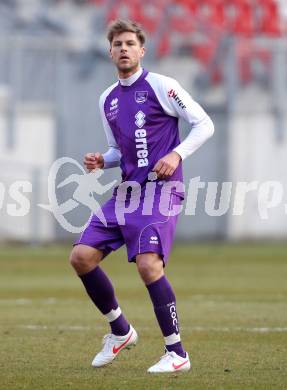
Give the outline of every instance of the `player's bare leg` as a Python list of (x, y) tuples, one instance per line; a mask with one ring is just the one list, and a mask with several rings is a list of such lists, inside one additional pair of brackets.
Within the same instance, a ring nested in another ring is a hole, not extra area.
[(176, 302), (174, 293), (171, 286), (164, 274), (163, 266), (163, 262), (160, 256), (155, 253), (145, 253), (137, 256), (136, 261), (139, 273), (145, 284), (149, 292), (154, 308), (155, 313), (165, 341), (166, 348), (166, 352), (159, 362), (149, 368), (148, 372), (155, 373), (167, 372), (186, 371), (190, 370), (190, 361), (188, 355), (184, 350), (181, 343), (179, 330), (179, 326), (176, 308)]
[(145, 254), (141, 254), (137, 255), (136, 260), (137, 267), (140, 275), (146, 286), (154, 282), (164, 276), (163, 265), (162, 259), (160, 257), (157, 253), (143, 253)]
[(107, 276), (98, 265), (103, 258), (103, 252), (97, 249), (81, 244), (74, 247), (71, 253), (70, 260), (71, 264), (81, 279), (89, 296), (99, 310), (107, 319), (111, 327), (111, 333), (105, 336), (103, 340), (103, 349), (94, 357), (92, 364), (95, 367), (100, 367), (112, 362), (119, 352), (123, 349), (136, 344), (137, 340), (137, 334), (133, 327), (129, 324), (123, 315), (116, 299), (114, 289), (111, 282)]
[(86, 245), (76, 245), (71, 252), (70, 257), (70, 262), (72, 266), (76, 272), (79, 276), (83, 275), (89, 272), (98, 266), (103, 257), (103, 252), (99, 250)]

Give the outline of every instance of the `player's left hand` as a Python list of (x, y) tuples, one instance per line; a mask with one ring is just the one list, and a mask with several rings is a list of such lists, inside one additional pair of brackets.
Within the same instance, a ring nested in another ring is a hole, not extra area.
[(173, 151), (163, 157), (157, 162), (152, 170), (153, 171), (157, 173), (157, 177), (160, 179), (164, 179), (170, 177), (174, 172), (178, 166), (181, 160), (181, 157), (177, 152)]

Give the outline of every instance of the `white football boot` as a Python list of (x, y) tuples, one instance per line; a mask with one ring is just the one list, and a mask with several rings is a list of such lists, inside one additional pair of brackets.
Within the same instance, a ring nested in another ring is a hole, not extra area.
[(148, 371), (150, 373), (165, 373), (180, 372), (189, 371), (191, 367), (191, 363), (188, 355), (186, 352), (186, 357), (184, 358), (178, 355), (173, 351), (169, 352), (170, 351), (166, 351), (165, 355), (164, 355), (160, 358), (159, 362), (149, 368)]
[(112, 362), (118, 354), (118, 353), (124, 349), (129, 349), (137, 343), (138, 337), (137, 333), (134, 328), (130, 324), (130, 329), (127, 335), (121, 336), (117, 336), (113, 334), (109, 334), (105, 335), (102, 342), (103, 348), (95, 357), (92, 362), (92, 367), (101, 367), (106, 365)]

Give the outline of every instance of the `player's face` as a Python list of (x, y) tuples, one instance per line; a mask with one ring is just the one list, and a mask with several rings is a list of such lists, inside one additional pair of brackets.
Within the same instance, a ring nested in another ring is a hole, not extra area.
[(115, 36), (112, 42), (110, 50), (110, 55), (118, 70), (120, 78), (126, 78), (136, 72), (140, 67), (140, 59), (144, 56), (145, 50), (141, 45), (135, 33), (131, 32), (125, 32)]

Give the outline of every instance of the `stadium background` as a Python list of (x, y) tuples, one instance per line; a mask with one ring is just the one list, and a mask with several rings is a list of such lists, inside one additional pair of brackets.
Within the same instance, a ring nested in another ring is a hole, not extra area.
[[(110, 63), (105, 33), (107, 21), (117, 17), (130, 17), (141, 22), (148, 34), (147, 53), (143, 63), (148, 69), (174, 77), (202, 104), (215, 122), (216, 133), (212, 140), (185, 162), (185, 180), (187, 186), (190, 178), (199, 176), (204, 183), (219, 181), (218, 198), (222, 182), (229, 181), (233, 183), (232, 197), (238, 181), (253, 182), (277, 181), (286, 186), (287, 142), (286, 138), (287, 108), (286, 42), (287, 18), (286, 2), (267, 0), (259, 2), (251, 0), (213, 1), (137, 1), (15, 1), (1, 1), (0, 24), (0, 152), (1, 182), (5, 191), (1, 209), (0, 229), (2, 238), (38, 242), (70, 237), (59, 225), (51, 213), (38, 207), (37, 203), (48, 204), (47, 183), (48, 171), (55, 159), (67, 156), (82, 162), (83, 155), (90, 150), (106, 150), (106, 139), (99, 119), (98, 100), (100, 93), (116, 79), (115, 71)], [(206, 187), (199, 192), (195, 216), (182, 216), (177, 232), (179, 238), (189, 239), (210, 238), (240, 239), (245, 238), (282, 238), (286, 236), (286, 214), (284, 210), (285, 195), (280, 204), (268, 212), (268, 220), (261, 219), (258, 210), (258, 190), (247, 194), (243, 216), (234, 216), (231, 208), (220, 217), (210, 216), (205, 210)], [(25, 195), (30, 198), (31, 210), (26, 216), (11, 217), (7, 211), (7, 205), (13, 201), (9, 195), (10, 186), (16, 180), (29, 180), (33, 186), (32, 192)], [(88, 218), (89, 210), (80, 205), (66, 216), (76, 226), (82, 225)], [(72, 195), (75, 188), (71, 185), (58, 192), (59, 203)], [(107, 181), (118, 175), (118, 171), (114, 169), (104, 175)], [(182, 138), (189, 132), (188, 125), (182, 124)], [(71, 167), (65, 166), (59, 174), (65, 176)]]
[[(0, 196), (0, 294), (0, 330), (3, 341), (0, 354), (1, 380), (5, 389), (31, 388), (124, 388), (128, 382), (130, 388), (145, 388), (147, 379), (142, 373), (148, 360), (158, 358), (159, 334), (151, 336), (148, 330), (155, 325), (149, 302), (134, 269), (126, 265), (124, 250), (112, 256), (105, 266), (116, 283), (121, 301), (147, 343), (145, 353), (134, 352), (133, 363), (123, 357), (129, 368), (123, 374), (120, 361), (114, 371), (109, 370), (96, 375), (89, 370), (90, 359), (101, 339), (97, 329), (104, 333), (105, 323), (92, 309), (67, 263), (69, 247), (75, 236), (61, 228), (52, 214), (37, 205), (48, 203), (48, 176), (51, 165), (58, 158), (67, 156), (80, 162), (87, 151), (106, 151), (106, 141), (98, 112), (98, 97), (117, 78), (110, 62), (105, 32), (107, 22), (117, 17), (136, 19), (148, 32), (147, 52), (143, 64), (149, 70), (174, 77), (200, 102), (213, 119), (216, 131), (212, 139), (184, 163), (185, 182), (198, 176), (205, 182), (224, 183), (278, 181), (286, 189), (287, 136), (287, 0), (145, 0), (0, 0)], [(152, 388), (228, 388), (273, 389), (286, 388), (286, 280), (287, 226), (285, 209), (286, 193), (279, 205), (269, 210), (267, 219), (261, 219), (258, 210), (258, 191), (248, 192), (243, 215), (232, 215), (232, 207), (220, 217), (210, 216), (205, 210), (206, 188), (199, 191), (195, 215), (180, 217), (174, 254), (176, 261), (171, 262), (168, 272), (177, 292), (185, 342), (192, 349), (195, 359), (193, 376), (185, 378), (149, 379)], [(24, 193), (30, 203), (30, 211), (24, 216), (11, 216), (11, 209), (17, 210), (18, 202), (13, 194), (13, 182), (21, 180), (32, 182), (32, 192)], [(83, 225), (89, 216), (89, 210), (82, 204), (66, 216), (75, 225)], [(58, 192), (59, 204), (70, 198), (77, 185), (70, 184)], [(76, 170), (67, 164), (59, 174), (58, 183)], [(107, 183), (119, 175), (119, 171), (114, 169), (104, 174)], [(182, 122), (182, 138), (189, 132), (188, 126)], [(57, 245), (68, 241), (68, 246)]]

